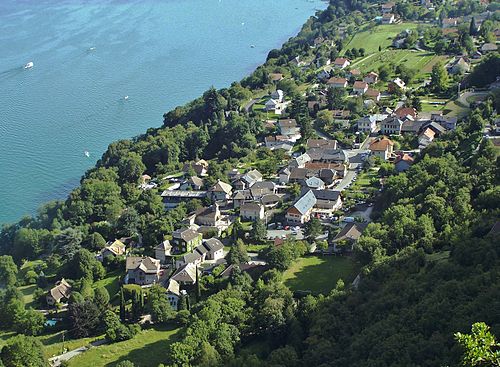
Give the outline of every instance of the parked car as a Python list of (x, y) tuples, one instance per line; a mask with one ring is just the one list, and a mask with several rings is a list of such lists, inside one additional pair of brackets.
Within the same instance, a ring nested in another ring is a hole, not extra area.
[(347, 223), (351, 223), (355, 222), (355, 218), (353, 217), (344, 217), (343, 220), (343, 222)]

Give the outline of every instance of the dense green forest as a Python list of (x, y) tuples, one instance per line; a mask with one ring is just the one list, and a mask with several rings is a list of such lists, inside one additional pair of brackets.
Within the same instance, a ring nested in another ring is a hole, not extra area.
[[(226, 365), (273, 366), (298, 366), (304, 364), (315, 366), (434, 366), (459, 365), (463, 351), (453, 338), (456, 331), (467, 332), (473, 323), (481, 321), (491, 325), (493, 334), (500, 335), (500, 239), (498, 231), (491, 230), (500, 217), (500, 166), (493, 145), (486, 139), (482, 139), (483, 120), (490, 117), (487, 109), (474, 111), (457, 130), (426, 150), (419, 161), (407, 172), (388, 178), (383, 196), (378, 203), (378, 220), (369, 226), (356, 247), (356, 255), (365, 265), (359, 285), (356, 290), (340, 282), (331, 294), (317, 297), (307, 296), (293, 301), (292, 294), (280, 281), (280, 271), (270, 270), (254, 283), (245, 273), (232, 276), (229, 287), (196, 306), (193, 323), (186, 329), (183, 340), (172, 345), (172, 359), (177, 367), (189, 364), (204, 366)], [(264, 352), (254, 354), (249, 346), (260, 338), (265, 342)]]

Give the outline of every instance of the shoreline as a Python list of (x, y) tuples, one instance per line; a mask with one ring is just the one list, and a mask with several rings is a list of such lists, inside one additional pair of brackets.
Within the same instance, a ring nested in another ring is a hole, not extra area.
[[(164, 109), (156, 118), (146, 127), (141, 129), (140, 133), (122, 138), (116, 137), (110, 140), (105, 143), (105, 148), (99, 151), (93, 151), (90, 160), (95, 159), (88, 167), (83, 169), (79, 174), (62, 180), (58, 180), (56, 185), (49, 189), (38, 193), (37, 197), (32, 200), (35, 204), (31, 210), (19, 215), (7, 215), (8, 219), (0, 221), (0, 225), (8, 225), (18, 223), (24, 216), (36, 216), (38, 209), (48, 203), (55, 201), (65, 201), (72, 190), (78, 187), (81, 179), (89, 169), (95, 168), (98, 161), (107, 150), (110, 144), (119, 140), (132, 140), (137, 137), (146, 134), (148, 129), (160, 129), (163, 125), (162, 113), (168, 112), (179, 106), (187, 104), (200, 97), (204, 91), (209, 89), (210, 85), (203, 87), (201, 93), (195, 92), (192, 96), (188, 97), (184, 103), (180, 102), (173, 103), (172, 107)], [(281, 49), (287, 41), (297, 36), (306, 22), (315, 15), (318, 9), (316, 7), (313, 13), (303, 23), (288, 34), (278, 39), (273, 46), (258, 53), (262, 55), (261, 61), (249, 65), (240, 76), (227, 83), (223, 82), (217, 89), (228, 88), (231, 83), (235, 82), (239, 82), (251, 74), (257, 68), (265, 63), (270, 50), (275, 49)], [(327, 5), (326, 1), (322, 0), (321, 3)]]

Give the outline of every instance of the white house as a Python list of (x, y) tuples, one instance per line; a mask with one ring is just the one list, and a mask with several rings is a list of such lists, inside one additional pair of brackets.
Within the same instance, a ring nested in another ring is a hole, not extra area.
[(150, 285), (158, 282), (160, 278), (160, 260), (155, 259), (147, 256), (146, 257), (136, 256), (130, 256), (126, 258), (126, 271), (127, 273), (124, 280), (126, 284)]
[(379, 157), (385, 161), (386, 161), (392, 156), (394, 143), (391, 140), (384, 136), (385, 137), (378, 138), (370, 144), (369, 148), (371, 152), (372, 155)]
[(193, 264), (189, 263), (184, 265), (177, 269), (175, 273), (172, 275), (171, 279), (175, 280), (180, 285), (191, 285), (196, 284), (196, 278), (197, 266)]
[(371, 133), (375, 131), (377, 127), (376, 121), (376, 117), (374, 116), (366, 116), (357, 121), (357, 125), (358, 131), (363, 132)]
[(401, 134), (401, 130), (403, 123), (403, 121), (396, 116), (389, 116), (381, 122), (380, 127), (380, 132), (383, 134), (388, 135), (392, 134), (399, 135)]
[(284, 92), (282, 90), (278, 89), (277, 90), (271, 93), (271, 98), (277, 101), (277, 102), (282, 103), (284, 100)]
[(435, 133), (431, 128), (427, 128), (418, 136), (419, 147), (425, 147), (429, 145), (434, 139), (436, 134)]
[(317, 201), (315, 196), (313, 192), (309, 190), (295, 202), (293, 206), (288, 209), (285, 215), (286, 220), (290, 223), (297, 224), (302, 224), (309, 221), (311, 216), (312, 210)]
[(364, 77), (363, 81), (369, 84), (377, 83), (378, 79), (378, 74), (374, 72), (370, 72)]
[(366, 82), (362, 81), (355, 81), (353, 87), (353, 89), (354, 93), (359, 94), (364, 94), (368, 89), (368, 85)]
[(382, 19), (382, 24), (393, 24), (395, 20), (395, 18), (394, 14), (390, 13), (386, 14), (383, 14)]
[(334, 62), (334, 64), (335, 68), (344, 69), (350, 65), (350, 61), (348, 59), (344, 58), (336, 58)]
[(165, 240), (155, 247), (155, 258), (159, 260), (160, 260), (161, 263), (166, 263), (168, 259), (169, 259), (171, 255), (172, 247), (169, 241)]
[(265, 104), (265, 110), (269, 112), (271, 111), (278, 115), (281, 115), (284, 110), (286, 109), (287, 105), (285, 102), (280, 102), (274, 99), (269, 99)]
[(252, 221), (259, 219), (263, 220), (265, 215), (265, 212), (264, 205), (261, 204), (256, 202), (247, 202), (249, 203), (245, 203), (240, 206), (240, 217), (245, 220), (254, 220)]
[(209, 190), (214, 201), (225, 201), (231, 198), (232, 192), (232, 186), (229, 184), (219, 180), (218, 181), (214, 186), (212, 186)]
[(295, 119), (282, 119), (278, 121), (278, 127), (281, 135), (290, 136), (295, 136), (300, 135), (300, 128), (299, 128)]

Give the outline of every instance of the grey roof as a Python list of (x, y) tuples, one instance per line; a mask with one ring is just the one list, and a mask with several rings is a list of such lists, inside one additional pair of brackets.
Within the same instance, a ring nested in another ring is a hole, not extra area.
[(203, 186), (204, 180), (196, 176), (192, 176), (188, 181), (196, 186), (200, 186), (199, 187)]
[(305, 182), (308, 187), (313, 188), (320, 188), (324, 187), (325, 183), (319, 178), (317, 177), (309, 177)]
[(259, 198), (263, 196), (264, 195), (274, 193), (275, 188), (275, 184), (272, 182), (268, 181), (265, 181), (254, 184), (250, 189), (253, 198)]
[(219, 239), (215, 238), (211, 238), (206, 240), (205, 240), (203, 244), (207, 248), (212, 252), (218, 251), (224, 248), (224, 246), (222, 242)]
[(198, 260), (201, 259), (202, 256), (203, 255), (196, 251), (192, 251), (194, 252), (186, 254), (182, 257), (184, 263), (188, 264), (189, 263), (193, 263)]
[(282, 198), (278, 195), (274, 194), (269, 194), (262, 196), (261, 201), (264, 205), (275, 203), (280, 201), (281, 199)]
[(232, 189), (232, 186), (229, 184), (219, 180), (218, 181), (213, 187), (211, 187), (209, 191), (216, 192), (223, 192), (227, 194), (231, 193)]
[(180, 288), (179, 284), (176, 280), (172, 279), (169, 279), (168, 281), (168, 285), (166, 288), (167, 292), (170, 293), (180, 296)]
[(336, 175), (337, 174), (336, 170), (332, 169), (322, 168), (319, 172), (319, 177), (323, 179), (333, 179)]
[(417, 121), (407, 120), (405, 121), (404, 121), (401, 127), (401, 131), (404, 132), (418, 133), (424, 123), (423, 121)]
[(336, 149), (313, 148), (308, 149), (307, 153), (313, 161), (323, 161), (325, 160), (347, 162), (347, 155), (344, 150)]
[(307, 177), (308, 169), (304, 168), (293, 168), (291, 171), (289, 179), (304, 179)]
[(274, 190), (276, 185), (274, 182), (270, 181), (262, 181), (254, 184), (251, 189), (263, 189)]
[(239, 190), (235, 192), (233, 196), (233, 200), (250, 200), (252, 197), (250, 191), (251, 190)]
[(306, 153), (303, 154), (299, 156), (294, 159), (295, 163), (299, 166), (303, 166), (306, 163), (311, 161), (311, 156)]
[(311, 208), (313, 208), (317, 201), (315, 196), (312, 191), (313, 190), (309, 190), (297, 200), (293, 206), (302, 214), (304, 214), (308, 212)]
[(278, 125), (281, 127), (293, 128), (297, 127), (297, 124), (295, 119), (283, 119), (278, 121)]
[(351, 240), (355, 241), (359, 239), (362, 234), (362, 233), (366, 227), (366, 224), (358, 223), (348, 223), (335, 237), (333, 241), (336, 242), (336, 241), (347, 240)]
[(164, 197), (186, 198), (188, 199), (193, 198), (202, 198), (206, 197), (207, 193), (207, 191), (197, 191), (177, 190), (166, 190), (162, 192), (161, 196)]
[(156, 259), (146, 256), (147, 257), (135, 256), (131, 256), (126, 258), (126, 271), (139, 269), (146, 273), (157, 273), (160, 268), (160, 261)]
[(185, 229), (181, 229), (177, 230), (172, 233), (173, 238), (180, 238), (185, 241), (188, 242), (196, 238), (201, 235), (198, 232), (191, 228), (187, 228)]
[(171, 279), (173, 279), (178, 282), (188, 282), (195, 283), (196, 281), (196, 267), (192, 264), (188, 263), (177, 269), (177, 271), (172, 275)]
[(307, 147), (310, 148), (321, 148), (336, 149), (337, 145), (337, 141), (336, 140), (318, 139), (308, 139), (307, 142)]
[(310, 190), (313, 194), (317, 200), (322, 200), (337, 201), (340, 196), (341, 196), (341, 192), (340, 191), (330, 190)]
[(250, 185), (251, 185), (256, 182), (262, 180), (263, 176), (262, 175), (259, 171), (254, 169), (246, 173), (242, 176), (242, 179)]
[(446, 128), (443, 127), (443, 126), (436, 122), (432, 122), (426, 126), (430, 128), (433, 130), (438, 134), (446, 132)]
[(247, 202), (249, 203), (245, 203), (240, 206), (240, 212), (244, 210), (256, 211), (260, 211), (262, 206), (261, 205), (260, 203), (256, 202)]
[(164, 251), (167, 250), (169, 250), (173, 247), (170, 244), (169, 240), (165, 240), (162, 242), (154, 248), (156, 249)]

